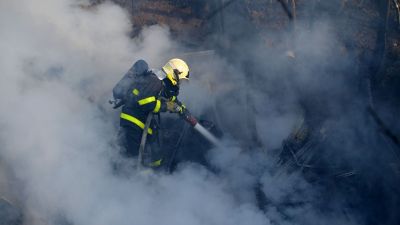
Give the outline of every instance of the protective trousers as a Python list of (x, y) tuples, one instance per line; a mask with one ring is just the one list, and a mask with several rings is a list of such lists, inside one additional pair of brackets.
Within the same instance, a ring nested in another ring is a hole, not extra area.
[[(121, 126), (119, 133), (119, 142), (123, 149), (122, 154), (127, 157), (132, 158), (137, 158), (139, 154), (139, 150), (141, 139), (143, 132), (143, 130), (138, 127), (132, 126)], [(162, 166), (163, 154), (154, 136), (155, 134), (152, 135), (147, 135), (147, 139), (145, 149), (145, 154), (142, 156), (143, 160), (143, 166), (152, 167), (156, 168)]]

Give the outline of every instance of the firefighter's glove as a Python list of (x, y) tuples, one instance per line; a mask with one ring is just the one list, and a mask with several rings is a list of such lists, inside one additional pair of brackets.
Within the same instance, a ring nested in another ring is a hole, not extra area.
[(181, 104), (180, 107), (180, 109), (178, 113), (181, 115), (183, 115), (187, 113), (187, 109), (186, 109), (185, 105)]
[(180, 113), (182, 111), (182, 107), (180, 107), (177, 103), (172, 101), (169, 101), (166, 103), (167, 107), (167, 111), (171, 112), (172, 113)]

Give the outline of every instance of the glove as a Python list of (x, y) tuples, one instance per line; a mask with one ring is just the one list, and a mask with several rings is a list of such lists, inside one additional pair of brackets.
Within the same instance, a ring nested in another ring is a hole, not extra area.
[(178, 114), (179, 113), (181, 115), (182, 115), (186, 114), (187, 110), (185, 106), (185, 105), (182, 104), (178, 106), (180, 107)]
[(177, 103), (172, 101), (167, 101), (169, 102), (166, 102), (167, 107), (167, 111), (174, 113), (178, 113), (182, 111), (182, 107), (180, 107)]

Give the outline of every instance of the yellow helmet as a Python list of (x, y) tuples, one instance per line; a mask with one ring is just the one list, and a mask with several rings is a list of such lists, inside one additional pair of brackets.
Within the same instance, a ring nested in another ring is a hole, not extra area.
[(163, 68), (162, 68), (165, 73), (167, 78), (171, 81), (173, 85), (177, 85), (178, 84), (180, 79), (184, 79), (189, 80), (189, 68), (185, 61), (182, 60), (177, 58), (176, 58), (169, 60), (164, 66)]

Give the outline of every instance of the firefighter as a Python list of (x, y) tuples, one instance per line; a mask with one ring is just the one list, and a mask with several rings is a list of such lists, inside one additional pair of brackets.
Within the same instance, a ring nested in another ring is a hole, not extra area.
[[(151, 152), (150, 157), (149, 155), (140, 162), (145, 166), (158, 167), (162, 164), (162, 153), (156, 143), (157, 137), (158, 123), (156, 119), (153, 115), (168, 111), (174, 113), (184, 114), (185, 109), (184, 105), (177, 99), (181, 80), (189, 80), (189, 67), (183, 60), (175, 58), (168, 61), (162, 69), (157, 71), (146, 69), (147, 64), (142, 59), (134, 64), (132, 71), (136, 71), (136, 74), (131, 74), (135, 80), (131, 83), (123, 100), (123, 105), (120, 116), (120, 141), (125, 151), (126, 156), (131, 157), (137, 157), (139, 154), (139, 148), (144, 145), (146, 146), (146, 153)], [(145, 144), (141, 139), (145, 135)], [(147, 131), (143, 131), (147, 127)], [(138, 70), (137, 68), (143, 68)]]

